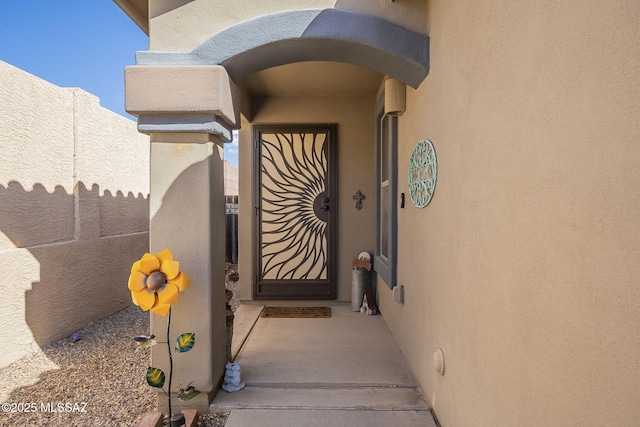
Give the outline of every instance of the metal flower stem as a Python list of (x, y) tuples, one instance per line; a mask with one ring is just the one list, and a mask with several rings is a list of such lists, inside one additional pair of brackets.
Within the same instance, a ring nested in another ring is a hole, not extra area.
[(173, 364), (171, 347), (170, 340), (170, 335), (171, 313), (171, 308), (170, 306), (168, 314), (167, 337), (167, 346), (169, 358), (169, 373), (168, 396), (168, 404), (169, 418), (169, 422), (171, 422), (172, 414), (171, 394), (172, 380)]

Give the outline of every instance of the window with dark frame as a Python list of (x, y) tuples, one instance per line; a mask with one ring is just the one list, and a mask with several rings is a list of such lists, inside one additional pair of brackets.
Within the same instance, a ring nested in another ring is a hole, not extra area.
[(384, 114), (384, 92), (377, 103), (375, 112), (376, 130), (376, 220), (377, 227), (376, 246), (374, 269), (382, 279), (390, 289), (396, 285), (397, 240), (396, 242), (397, 219), (397, 117)]

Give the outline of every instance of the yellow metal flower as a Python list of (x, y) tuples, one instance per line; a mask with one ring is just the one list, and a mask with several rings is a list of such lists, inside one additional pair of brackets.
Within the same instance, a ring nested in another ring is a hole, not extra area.
[(150, 309), (152, 312), (162, 316), (166, 316), (172, 303), (178, 301), (178, 293), (184, 291), (190, 284), (190, 280), (186, 274), (179, 271), (179, 262), (173, 260), (173, 256), (168, 248), (154, 255), (147, 253), (138, 261), (133, 263), (127, 286), (131, 292), (133, 303), (146, 311)]

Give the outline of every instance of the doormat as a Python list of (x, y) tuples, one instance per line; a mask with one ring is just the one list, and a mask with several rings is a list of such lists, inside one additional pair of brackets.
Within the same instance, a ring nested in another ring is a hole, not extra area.
[(268, 306), (263, 309), (261, 316), (263, 318), (331, 318), (331, 307), (270, 307)]

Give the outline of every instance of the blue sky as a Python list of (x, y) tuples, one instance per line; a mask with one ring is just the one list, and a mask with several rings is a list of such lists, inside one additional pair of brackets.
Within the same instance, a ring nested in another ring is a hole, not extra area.
[[(135, 64), (135, 51), (148, 50), (148, 37), (110, 0), (34, 0), (0, 1), (0, 60), (61, 87), (78, 87), (99, 97), (102, 106), (131, 119), (135, 119), (124, 111), (124, 67)], [(237, 165), (237, 149), (231, 144), (225, 144), (225, 158)]]
[(148, 37), (110, 0), (21, 0), (3, 2), (0, 12), (0, 56), (1, 60), (61, 87), (79, 87), (99, 97), (102, 106), (127, 117), (132, 118), (124, 110), (124, 66), (135, 65), (135, 51), (148, 50)]

